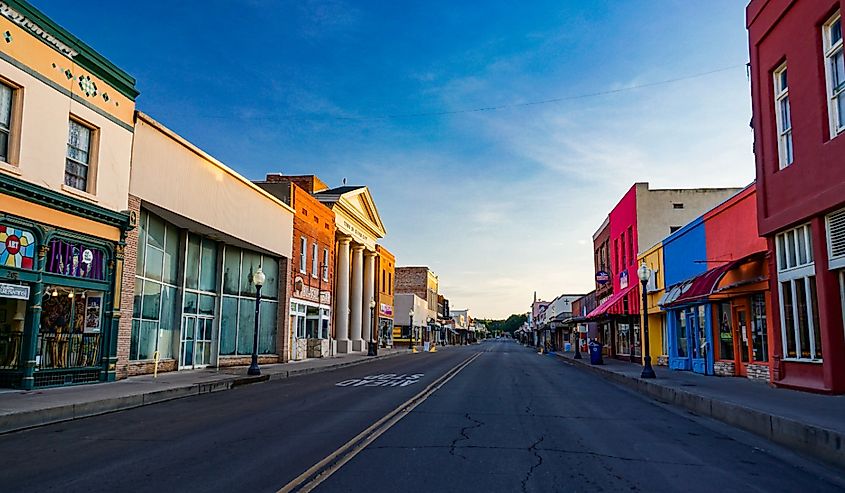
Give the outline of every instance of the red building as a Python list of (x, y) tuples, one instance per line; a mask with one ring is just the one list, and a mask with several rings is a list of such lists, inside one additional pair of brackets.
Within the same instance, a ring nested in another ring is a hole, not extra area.
[(845, 65), (843, 51), (841, 14), (845, 2), (838, 0), (753, 0), (746, 8), (752, 75), (752, 97), (758, 195), (757, 200), (759, 233), (767, 238), (769, 249), (775, 254), (770, 258), (772, 310), (772, 325), (777, 336), (772, 339), (772, 382), (781, 386), (831, 393), (845, 393), (845, 332), (843, 328), (843, 301), (845, 294), (845, 123)]

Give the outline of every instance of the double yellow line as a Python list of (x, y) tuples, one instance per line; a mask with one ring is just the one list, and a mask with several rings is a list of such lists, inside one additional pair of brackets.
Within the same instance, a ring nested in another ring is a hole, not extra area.
[(379, 437), (450, 380), (482, 354), (478, 352), (464, 360), (429, 385), (423, 390), (403, 403), (346, 443), (281, 488), (277, 493), (287, 493), (295, 491), (305, 493), (311, 491), (337, 471)]

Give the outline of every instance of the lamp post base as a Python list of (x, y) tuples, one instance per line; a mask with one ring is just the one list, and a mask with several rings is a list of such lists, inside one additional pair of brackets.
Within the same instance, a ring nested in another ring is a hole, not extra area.
[(370, 356), (376, 356), (377, 354), (376, 344), (372, 341), (368, 343), (368, 351), (367, 355)]
[(644, 360), (645, 360), (643, 369), (641, 373), (641, 378), (646, 379), (653, 379), (657, 377), (652, 366), (651, 361), (651, 356), (645, 356)]
[(248, 375), (252, 376), (256, 376), (261, 374), (260, 368), (259, 368), (257, 364), (256, 365), (252, 365), (248, 368), (247, 373)]

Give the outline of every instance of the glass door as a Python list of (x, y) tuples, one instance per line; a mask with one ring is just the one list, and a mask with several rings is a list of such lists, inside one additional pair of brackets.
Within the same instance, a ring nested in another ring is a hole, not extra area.
[(183, 318), (182, 329), (180, 335), (180, 356), (179, 369), (189, 369), (194, 367), (194, 362), (195, 348), (194, 344), (197, 324), (197, 317), (193, 315), (185, 315)]
[(183, 318), (182, 330), (180, 336), (180, 360), (179, 369), (186, 369), (202, 368), (210, 364), (211, 356), (211, 347), (212, 331), (214, 318), (192, 315), (185, 315)]
[(733, 308), (734, 314), (734, 322), (736, 327), (737, 337), (737, 350), (738, 354), (737, 369), (737, 374), (741, 376), (747, 376), (747, 366), (751, 358), (751, 346), (750, 341), (752, 337), (750, 332), (751, 328), (748, 322), (748, 310), (747, 305), (744, 300), (736, 303)]

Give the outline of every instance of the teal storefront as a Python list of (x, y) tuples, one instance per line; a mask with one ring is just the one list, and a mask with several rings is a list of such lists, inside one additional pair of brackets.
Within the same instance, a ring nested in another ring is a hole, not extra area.
[[(115, 293), (119, 288), (115, 281), (122, 267), (122, 243), (108, 240), (9, 213), (5, 210), (0, 213), (0, 387), (26, 389), (108, 381), (113, 381), (115, 377), (119, 306), (115, 306)], [(122, 238), (129, 227), (129, 216), (102, 208), (27, 184), (9, 187), (5, 176), (0, 181), (0, 199), (18, 194), (41, 199), (33, 203), (32, 211), (45, 210), (45, 203), (53, 204), (56, 219), (71, 214), (109, 226)]]

